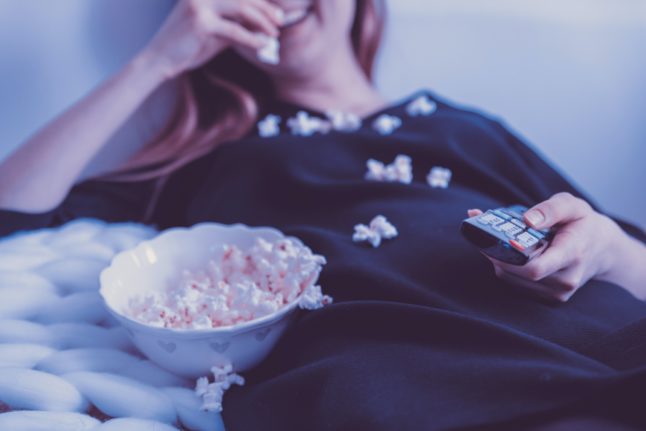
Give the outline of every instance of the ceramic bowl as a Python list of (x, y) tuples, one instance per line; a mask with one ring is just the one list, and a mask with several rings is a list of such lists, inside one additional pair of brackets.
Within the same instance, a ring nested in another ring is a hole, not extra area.
[[(231, 326), (211, 329), (180, 329), (153, 327), (130, 318), (125, 313), (129, 298), (165, 288), (171, 283), (178, 283), (183, 269), (195, 271), (205, 267), (214, 250), (220, 249), (223, 244), (232, 244), (244, 249), (254, 245), (257, 236), (273, 242), (286, 236), (274, 228), (254, 228), (239, 224), (225, 225), (214, 223), (201, 223), (189, 228), (170, 228), (151, 240), (143, 241), (134, 248), (117, 254), (109, 266), (100, 273), (100, 293), (109, 311), (125, 328), (137, 348), (151, 360), (166, 369), (178, 375), (191, 378), (207, 375), (212, 366), (230, 362), (236, 371), (244, 371), (253, 368), (267, 356), (294, 317), (299, 301), (294, 301), (272, 314)], [(298, 244), (303, 245), (297, 238), (288, 237)]]

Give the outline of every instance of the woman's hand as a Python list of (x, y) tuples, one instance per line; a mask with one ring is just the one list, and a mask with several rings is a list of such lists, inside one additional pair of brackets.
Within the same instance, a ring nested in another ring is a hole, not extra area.
[(164, 79), (171, 79), (186, 71), (197, 68), (219, 53), (233, 45), (244, 47), (254, 50), (262, 48), (267, 42), (267, 36), (277, 38), (284, 11), (266, 0), (180, 0), (163, 25), (153, 39), (140, 55), (158, 68)]
[[(612, 219), (593, 210), (588, 203), (568, 193), (558, 193), (549, 199), (529, 209), (524, 215), (525, 223), (538, 230), (553, 228), (555, 235), (550, 243), (542, 253), (523, 266), (510, 265), (487, 256), (493, 263), (496, 275), (500, 278), (529, 291), (545, 299), (566, 302), (582, 286), (589, 280), (595, 278), (617, 283), (631, 291), (634, 295), (643, 299), (646, 282), (644, 270), (639, 268), (638, 261), (642, 260), (642, 267), (646, 265), (646, 247), (629, 237)], [(479, 215), (481, 210), (469, 210), (469, 216)]]

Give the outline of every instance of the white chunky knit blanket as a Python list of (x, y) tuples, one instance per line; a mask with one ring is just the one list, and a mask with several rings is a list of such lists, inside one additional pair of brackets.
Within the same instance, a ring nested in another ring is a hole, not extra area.
[(90, 219), (80, 219), (59, 227), (15, 234), (0, 240), (0, 431), (163, 431), (180, 429), (202, 431), (225, 430), (219, 413), (200, 411), (201, 401), (193, 392), (194, 382), (185, 380), (160, 368), (139, 354), (121, 327), (107, 313), (98, 292), (100, 271), (107, 266), (116, 253), (133, 247), (139, 242), (157, 234), (152, 228), (137, 224), (112, 224)]

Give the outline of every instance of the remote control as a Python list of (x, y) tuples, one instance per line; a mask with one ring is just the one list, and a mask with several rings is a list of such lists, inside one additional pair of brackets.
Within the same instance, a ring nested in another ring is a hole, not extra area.
[(480, 215), (465, 219), (461, 226), (461, 232), (465, 238), (478, 247), (487, 255), (500, 261), (515, 265), (523, 265), (539, 254), (552, 238), (552, 233), (548, 230), (536, 230), (526, 225), (523, 220), (523, 215), (527, 210), (525, 206), (516, 205), (511, 207), (489, 210)]

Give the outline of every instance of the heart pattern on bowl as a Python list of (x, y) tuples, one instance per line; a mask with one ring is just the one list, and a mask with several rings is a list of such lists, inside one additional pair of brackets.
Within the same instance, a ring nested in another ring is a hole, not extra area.
[(174, 342), (165, 342), (161, 340), (158, 340), (158, 345), (164, 350), (168, 353), (172, 353), (176, 350), (177, 346)]
[(264, 340), (271, 331), (271, 329), (272, 328), (268, 327), (262, 330), (258, 331), (255, 335), (256, 340), (260, 342)]
[(222, 343), (213, 342), (209, 344), (209, 345), (212, 350), (218, 353), (224, 353), (229, 347), (230, 346), (230, 342), (226, 342)]

